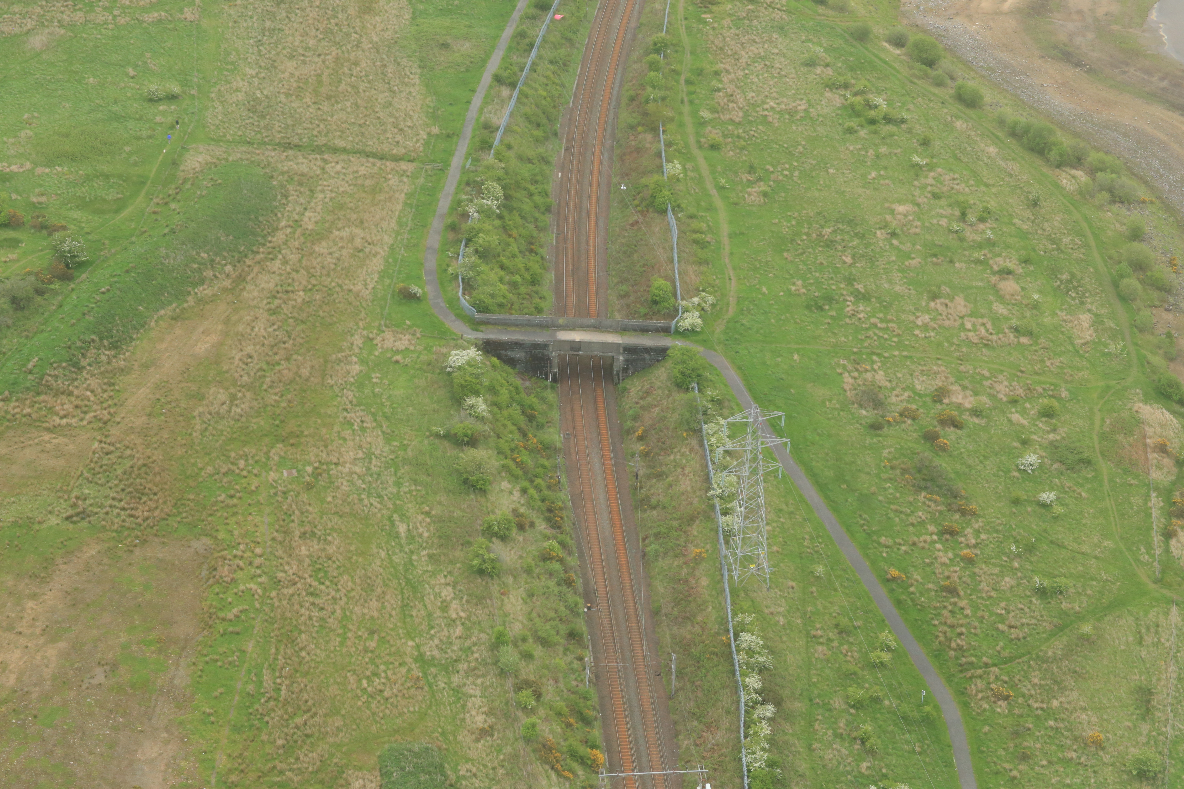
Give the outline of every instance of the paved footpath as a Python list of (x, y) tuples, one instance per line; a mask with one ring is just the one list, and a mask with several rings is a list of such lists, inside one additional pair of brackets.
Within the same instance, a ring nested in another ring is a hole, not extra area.
[[(802, 470), (782, 446), (775, 447), (776, 457), (811, 507), (860, 579), (893, 632), (926, 682), (941, 708), (951, 741), (961, 789), (978, 789), (971, 762), (969, 746), (959, 710), (950, 692), (911, 633), (869, 566)], [(490, 82), (528, 0), (519, 1), (488, 63), (468, 111), (429, 233), (424, 260), (424, 270), (430, 305), (437, 316), (456, 332), (469, 339), (512, 339), (532, 335), (538, 337), (551, 336), (547, 333), (505, 330), (475, 331), (449, 310), (442, 296), (436, 265), (443, 228), (461, 173), (474, 124)], [(695, 348), (721, 372), (733, 393), (745, 409), (750, 408), (754, 402), (741, 380), (724, 357), (715, 352), (682, 342)], [(677, 342), (671, 338), (665, 338), (671, 345)]]

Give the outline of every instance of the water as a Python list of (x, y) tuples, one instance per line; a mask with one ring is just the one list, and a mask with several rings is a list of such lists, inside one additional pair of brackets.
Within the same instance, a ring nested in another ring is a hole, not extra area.
[(1156, 39), (1161, 51), (1184, 64), (1184, 0), (1159, 0), (1150, 12), (1147, 24)]

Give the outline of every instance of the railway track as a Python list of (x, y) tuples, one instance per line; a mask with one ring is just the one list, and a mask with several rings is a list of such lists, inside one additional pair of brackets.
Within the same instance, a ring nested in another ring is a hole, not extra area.
[[(559, 392), (570, 493), (575, 515), (583, 584), (589, 603), (588, 624), (601, 708), (608, 774), (626, 774), (610, 780), (610, 785), (630, 789), (678, 789), (679, 776), (662, 773), (677, 768), (677, 754), (652, 624), (645, 616), (649, 603), (640, 548), (627, 485), (622, 496), (617, 480), (625, 476), (619, 455), (620, 439), (610, 361), (574, 353), (559, 359)], [(602, 0), (593, 22), (567, 115), (563, 149), (557, 164), (554, 313), (567, 317), (602, 317), (608, 200), (619, 85), (632, 28), (643, 0)]]

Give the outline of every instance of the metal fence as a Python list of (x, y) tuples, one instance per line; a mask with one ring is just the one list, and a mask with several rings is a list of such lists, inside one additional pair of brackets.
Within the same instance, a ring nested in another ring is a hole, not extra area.
[[(740, 702), (739, 710), (743, 789), (748, 789), (747, 764), (745, 741), (745, 697), (735, 645), (732, 610), (730, 595), (729, 575), (726, 563), (726, 553), (721, 516), (718, 500), (713, 500), (717, 527), (717, 535), (729, 635), (729, 645), (731, 649)], [(701, 432), (704, 449), (710, 488), (714, 489), (714, 472), (702, 412), (702, 408), (697, 384), (693, 384), (699, 409)]]

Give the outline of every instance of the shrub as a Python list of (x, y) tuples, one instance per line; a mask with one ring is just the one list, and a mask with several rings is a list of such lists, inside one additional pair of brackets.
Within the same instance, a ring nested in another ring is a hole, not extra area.
[(74, 273), (60, 262), (54, 261), (47, 269), (48, 275), (54, 279), (60, 281), (72, 281), (74, 278)]
[(947, 537), (952, 537), (958, 535), (960, 532), (960, 527), (954, 523), (944, 523), (942, 529), (942, 534)]
[(530, 690), (522, 690), (515, 694), (515, 703), (520, 707), (526, 709), (533, 709), (537, 702), (535, 695)]
[(1152, 780), (1162, 774), (1164, 767), (1164, 760), (1160, 755), (1149, 749), (1144, 749), (1132, 755), (1128, 762), (1128, 766), (1133, 776), (1141, 780)]
[(882, 667), (888, 664), (891, 660), (891, 656), (889, 653), (881, 651), (874, 651), (869, 654), (869, 659), (873, 666), (878, 667)]
[(990, 688), (990, 696), (993, 701), (1002, 702), (1008, 701), (1014, 698), (1014, 693), (1005, 687), (996, 685)]
[(1138, 217), (1130, 217), (1127, 222), (1124, 233), (1125, 238), (1131, 242), (1138, 242), (1146, 235), (1146, 226), (1143, 220)]
[(1038, 414), (1041, 418), (1048, 419), (1056, 418), (1059, 414), (1059, 404), (1053, 399), (1049, 398), (1042, 401), (1039, 405), (1038, 410)]
[(942, 583), (941, 588), (942, 592), (953, 597), (960, 597), (960, 589), (954, 581), (950, 580), (947, 580)]
[(1117, 290), (1118, 294), (1123, 300), (1133, 304), (1138, 303), (1142, 294), (1142, 289), (1138, 282), (1132, 278), (1126, 278), (1119, 282)]
[(925, 442), (931, 444), (941, 438), (941, 433), (939, 429), (935, 428), (930, 428), (923, 431), (922, 437)]
[(923, 34), (919, 34), (911, 37), (907, 44), (906, 51), (912, 60), (932, 68), (942, 59), (944, 53), (940, 44), (931, 37)]
[(910, 37), (908, 32), (904, 29), (900, 27), (893, 27), (886, 34), (884, 40), (891, 45), (899, 49), (903, 49), (908, 45)]
[(1134, 328), (1140, 332), (1150, 332), (1154, 326), (1154, 319), (1151, 312), (1146, 309), (1141, 309), (1136, 311), (1133, 322)]
[(507, 513), (503, 512), (496, 515), (487, 517), (482, 521), (480, 529), (482, 535), (490, 539), (508, 540), (511, 537), (515, 529), (514, 519)]
[(894, 568), (890, 568), (887, 574), (887, 579), (890, 581), (902, 581), (907, 579), (906, 575)]
[(12, 278), (0, 283), (0, 302), (7, 301), (13, 310), (21, 311), (29, 307), (34, 301), (36, 294), (33, 278), (26, 276)]
[(1057, 499), (1057, 493), (1050, 491), (1039, 493), (1037, 497), (1037, 502), (1043, 506), (1050, 507), (1054, 505)]
[(949, 409), (945, 409), (936, 416), (937, 423), (942, 426), (961, 430), (964, 426), (964, 420), (956, 413)]
[(1135, 203), (1139, 198), (1139, 185), (1124, 177), (1101, 172), (1095, 177), (1094, 186), (1096, 192), (1104, 193), (1116, 202), (1123, 203)]
[(967, 549), (960, 552), (960, 557), (965, 561), (969, 563), (973, 563), (976, 559), (976, 555), (972, 550)]
[(1141, 244), (1133, 243), (1124, 246), (1120, 253), (1122, 263), (1130, 267), (1134, 272), (1141, 273), (1148, 271), (1154, 263), (1154, 254), (1149, 248)]
[(892, 652), (896, 650), (898, 644), (894, 636), (891, 631), (882, 631), (878, 636), (878, 645), (881, 652)]
[(672, 379), (675, 385), (681, 389), (689, 389), (695, 384), (701, 385), (705, 383), (709, 368), (709, 363), (694, 349), (688, 346), (678, 345), (670, 348), (666, 358), (671, 362)]
[(1162, 268), (1154, 267), (1144, 275), (1144, 280), (1145, 284), (1154, 289), (1163, 293), (1167, 293), (1171, 291), (1173, 286), (1166, 273)]
[(945, 402), (951, 393), (950, 387), (945, 385), (939, 385), (934, 391), (932, 395), (932, 402), (939, 403)]
[(856, 405), (865, 410), (875, 410), (883, 406), (884, 402), (883, 396), (875, 387), (864, 387), (857, 390), (853, 395), (853, 399)]
[(665, 34), (657, 34), (651, 40), (650, 51), (654, 54), (661, 55), (669, 51), (674, 45), (674, 40), (669, 36)]
[(1124, 170), (1122, 163), (1117, 157), (1100, 152), (1092, 152), (1087, 155), (1085, 162), (1086, 166), (1095, 174), (1106, 173), (1114, 175), (1121, 175)]
[(487, 491), (492, 483), (492, 463), (489, 457), (481, 451), (472, 449), (465, 449), (457, 460), (456, 468), (464, 485), (475, 491)]
[(498, 648), (506, 646), (510, 643), (510, 635), (507, 627), (501, 626), (494, 627), (492, 634), (492, 640), (495, 647)]
[(941, 71), (934, 71), (931, 75), (931, 81), (936, 87), (943, 88), (948, 87), (950, 81), (947, 75)]
[(25, 223), (25, 216), (15, 209), (9, 209), (4, 214), (0, 223), (11, 228), (21, 228)]
[(477, 540), (470, 549), (469, 556), (470, 569), (479, 575), (494, 576), (500, 574), (500, 562), (495, 554), (491, 552), (489, 542), (485, 540)]
[(683, 332), (696, 332), (702, 330), (704, 324), (701, 315), (697, 310), (685, 310), (683, 314), (677, 323), (677, 330)]
[(524, 739), (528, 741), (532, 741), (538, 738), (539, 734), (539, 720), (536, 718), (529, 718), (523, 722), (521, 732)]
[(879, 432), (884, 430), (886, 426), (885, 420), (880, 419), (875, 419), (868, 423), (867, 428), (874, 432)]
[(677, 304), (672, 284), (667, 280), (660, 278), (654, 278), (651, 282), (650, 288), (649, 301), (651, 309), (658, 313), (671, 313), (677, 311)]
[(984, 95), (982, 90), (978, 86), (968, 82), (963, 81), (956, 84), (954, 91), (954, 96), (959, 102), (970, 108), (976, 109), (982, 107), (984, 100)]
[(484, 430), (481, 426), (471, 422), (463, 422), (457, 424), (449, 430), (449, 437), (458, 444), (462, 446), (472, 446), (477, 444)]
[(917, 408), (910, 405), (905, 405), (898, 411), (898, 415), (902, 418), (912, 421), (919, 419), (922, 415), (921, 411)]
[(179, 98), (181, 94), (179, 87), (175, 86), (163, 86), (154, 84), (148, 87), (145, 92), (146, 99), (151, 102), (157, 102)]
[(61, 263), (67, 268), (72, 269), (87, 261), (89, 257), (83, 242), (71, 236), (60, 234), (54, 236), (51, 242), (55, 252), (54, 259)]
[(936, 452), (947, 452), (950, 448), (950, 443), (945, 439), (940, 439), (940, 438), (933, 442), (933, 447)]
[(871, 25), (866, 22), (862, 21), (851, 25), (848, 29), (853, 39), (864, 44), (869, 41), (873, 31)]
[(1155, 377), (1153, 382), (1156, 390), (1162, 395), (1175, 403), (1184, 405), (1184, 385), (1175, 375), (1170, 372), (1165, 370), (1158, 373)]
[(421, 300), (424, 291), (418, 287), (413, 285), (399, 284), (396, 289), (400, 297), (406, 300)]

